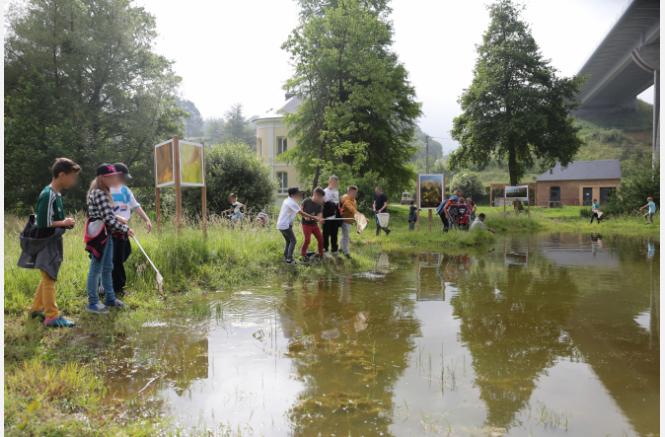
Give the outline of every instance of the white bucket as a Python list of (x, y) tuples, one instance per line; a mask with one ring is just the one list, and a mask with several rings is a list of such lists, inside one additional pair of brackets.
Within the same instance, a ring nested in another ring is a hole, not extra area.
[(388, 227), (390, 215), (389, 213), (376, 213), (377, 216), (379, 224), (382, 228), (384, 228)]

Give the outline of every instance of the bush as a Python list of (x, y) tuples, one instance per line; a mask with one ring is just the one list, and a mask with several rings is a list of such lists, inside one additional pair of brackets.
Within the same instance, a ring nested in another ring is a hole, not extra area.
[(615, 214), (634, 212), (646, 203), (646, 198), (651, 195), (658, 206), (660, 204), (659, 193), (659, 186), (660, 180), (659, 173), (659, 169), (643, 171), (636, 169), (632, 174), (625, 178), (617, 192), (610, 200), (605, 208), (605, 212)]
[(456, 190), (460, 190), (466, 198), (479, 199), (485, 195), (485, 190), (482, 183), (479, 178), (475, 173), (465, 172), (456, 173), (451, 182), (451, 188), (453, 193)]
[(206, 153), (206, 177), (208, 208), (211, 213), (218, 213), (230, 207), (227, 198), (230, 193), (237, 193), (239, 201), (247, 205), (250, 209), (257, 210), (263, 208), (272, 203), (275, 189), (275, 183), (267, 166), (259, 160), (253, 152), (244, 144), (226, 144), (212, 146)]

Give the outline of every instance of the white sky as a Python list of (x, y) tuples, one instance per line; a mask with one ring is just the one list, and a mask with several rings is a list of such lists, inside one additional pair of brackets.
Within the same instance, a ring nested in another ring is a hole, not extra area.
[[(297, 8), (295, 0), (191, 0), (185, 1), (135, 0), (156, 16), (159, 35), (156, 46), (158, 52), (175, 61), (175, 71), (182, 77), (181, 96), (194, 102), (205, 118), (222, 116), (232, 103), (243, 103), (246, 116), (257, 115), (282, 104), (284, 95), (281, 87), (292, 71), (287, 54), (280, 47), (297, 22)], [(481, 42), (482, 35), (488, 23), (487, 0), (448, 1), (440, 0), (393, 0), (394, 48), (409, 72), (424, 113), (419, 123), (425, 132), (435, 137), (449, 150), (454, 147), (449, 135), (453, 117), (460, 111), (456, 100), (470, 83), (476, 56), (475, 45)], [(629, 4), (630, 0), (526, 0), (525, 16), (543, 53), (563, 75), (572, 75), (576, 73)], [(643, 96), (650, 100), (648, 89)]]

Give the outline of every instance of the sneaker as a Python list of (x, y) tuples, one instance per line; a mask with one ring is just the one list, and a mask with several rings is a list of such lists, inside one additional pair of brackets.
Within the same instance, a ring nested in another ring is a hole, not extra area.
[(295, 260), (291, 259), (287, 259), (286, 258), (285, 263), (290, 265), (295, 264)]
[(42, 322), (46, 319), (45, 315), (43, 311), (31, 311), (29, 314), (30, 319), (35, 319), (39, 318)]
[(74, 322), (65, 318), (61, 316), (57, 316), (59, 317), (47, 318), (43, 322), (45, 327), (56, 328), (72, 328), (76, 326)]
[(386, 236), (387, 235), (389, 235), (391, 231), (390, 229), (385, 229)]
[(347, 253), (343, 255), (348, 259), (351, 259), (351, 255)]
[(123, 309), (125, 308), (125, 304), (119, 299), (116, 298), (113, 302), (109, 302), (105, 303), (106, 307), (109, 308)]
[(102, 303), (98, 303), (94, 305), (87, 305), (86, 308), (87, 311), (92, 313), (101, 314), (107, 314), (109, 311), (107, 307), (103, 304)]

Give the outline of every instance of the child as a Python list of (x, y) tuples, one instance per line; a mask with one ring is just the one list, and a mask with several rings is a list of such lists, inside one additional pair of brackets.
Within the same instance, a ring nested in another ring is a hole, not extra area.
[(593, 199), (592, 204), (592, 214), (590, 224), (592, 224), (595, 218), (597, 222), (597, 224), (599, 224), (603, 214), (600, 210), (600, 205), (597, 199)]
[(308, 218), (303, 218), (302, 222), (302, 226), (304, 237), (304, 241), (301, 250), (301, 255), (305, 261), (307, 258), (307, 250), (311, 239), (311, 235), (314, 234), (318, 245), (318, 254), (321, 259), (323, 256), (323, 237), (318, 223), (323, 220), (322, 207), (325, 194), (324, 190), (318, 186), (314, 191), (311, 198), (305, 200), (302, 204), (302, 210), (309, 215), (316, 217), (316, 220)]
[(61, 191), (75, 186), (81, 169), (79, 165), (67, 158), (57, 158), (52, 167), (52, 182), (41, 191), (37, 202), (36, 217), (32, 216), (28, 224), (21, 235), (21, 244), (22, 252), (17, 265), (26, 268), (36, 268), (40, 270), (41, 280), (36, 290), (30, 312), (31, 318), (41, 318), (45, 327), (74, 327), (75, 323), (59, 315), (58, 308), (55, 299), (55, 284), (60, 266), (63, 259), (63, 251), (62, 236), (66, 229), (74, 228), (75, 220), (71, 217), (65, 217), (64, 208)]
[[(119, 173), (122, 184), (116, 187), (111, 187), (110, 191), (112, 196), (114, 213), (119, 217), (121, 222), (125, 224), (129, 222), (132, 214), (135, 210), (145, 223), (148, 232), (152, 231), (152, 225), (149, 218), (135, 198), (131, 190), (125, 185), (127, 180), (131, 178), (128, 167), (123, 163), (117, 163), (113, 165)], [(124, 267), (124, 263), (131, 254), (131, 246), (129, 238), (125, 233), (112, 232), (113, 244), (113, 270), (112, 274), (114, 291), (116, 295), (122, 297), (124, 294), (124, 289), (126, 282), (126, 275)]]
[(415, 205), (415, 201), (412, 200), (410, 203), (408, 218), (408, 227), (409, 231), (413, 231), (415, 228), (415, 224), (417, 221), (417, 213), (418, 209)]
[(298, 187), (290, 187), (287, 192), (288, 195), (282, 203), (276, 226), (276, 227), (282, 234), (285, 240), (284, 258), (287, 264), (294, 264), (293, 254), (297, 240), (292, 228), (293, 222), (298, 214), (304, 217), (317, 221), (321, 221), (320, 218), (308, 214), (301, 209), (299, 203), (302, 199), (302, 193)]
[[(325, 218), (334, 217), (339, 218), (339, 192), (338, 188), (339, 180), (336, 175), (331, 175), (328, 180), (328, 186), (324, 189), (325, 197), (324, 195), (323, 216)], [(338, 230), (340, 225), (339, 220), (324, 220), (323, 227), (324, 250), (326, 253), (330, 249), (331, 253), (336, 256), (338, 252)]]
[(644, 213), (645, 222), (648, 224), (653, 224), (653, 216), (655, 215), (656, 211), (656, 205), (653, 199), (654, 198), (650, 196), (648, 197), (647, 198), (647, 203), (641, 207), (640, 206), (640, 211), (644, 210), (645, 209), (647, 210), (645, 214)]
[[(111, 187), (119, 187), (121, 183), (120, 173), (112, 164), (102, 164), (97, 168), (96, 177), (91, 183), (87, 198), (86, 248), (91, 254), (91, 259), (87, 281), (88, 300), (87, 311), (98, 314), (108, 312), (108, 307), (124, 308), (124, 304), (115, 295), (112, 276), (113, 266), (113, 239), (109, 238), (111, 233), (127, 234), (130, 238), (134, 235), (133, 231), (114, 214)], [(101, 277), (102, 286), (105, 291), (105, 304), (100, 304), (97, 286)]]
[(244, 215), (244, 211), (245, 205), (237, 201), (237, 194), (231, 193), (228, 198), (228, 200), (232, 208), (230, 209), (231, 213), (231, 219), (232, 223), (239, 223), (243, 219)]
[(356, 199), (358, 190), (357, 186), (352, 185), (348, 187), (347, 192), (340, 200), (340, 205), (341, 217), (344, 218), (341, 225), (342, 229), (342, 239), (341, 244), (343, 253), (346, 258), (350, 259), (350, 238), (351, 226), (354, 221), (355, 214), (358, 212)]

